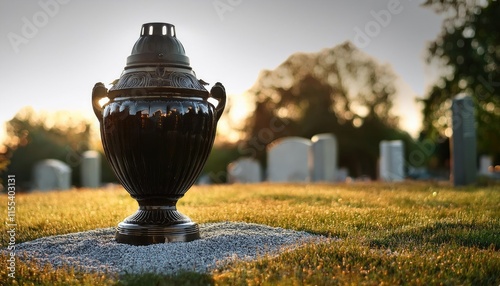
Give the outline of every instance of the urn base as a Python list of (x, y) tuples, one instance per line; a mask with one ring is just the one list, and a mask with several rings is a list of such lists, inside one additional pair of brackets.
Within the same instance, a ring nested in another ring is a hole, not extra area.
[(134, 214), (118, 224), (116, 231), (115, 238), (117, 242), (134, 245), (146, 245), (162, 243), (177, 242), (189, 242), (200, 238), (199, 229), (198, 224), (192, 221), (187, 217), (179, 212), (173, 206), (140, 206), (139, 210)]

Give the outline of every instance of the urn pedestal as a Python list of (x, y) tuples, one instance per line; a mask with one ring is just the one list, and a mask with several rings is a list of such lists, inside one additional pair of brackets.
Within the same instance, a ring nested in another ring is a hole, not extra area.
[[(138, 201), (139, 209), (117, 226), (116, 237), (117, 242), (138, 245), (171, 242), (185, 242), (200, 238), (198, 225), (176, 209), (176, 204), (196, 181), (210, 153), (215, 138), (217, 122), (224, 109), (226, 96), (224, 87), (219, 82), (213, 86), (210, 93), (204, 87), (205, 82), (197, 79), (189, 64), (189, 59), (185, 56), (183, 46), (176, 38), (174, 25), (162, 23), (149, 23), (143, 25), (140, 37), (127, 60), (127, 65), (120, 78), (108, 92), (102, 82), (95, 85), (92, 94), (92, 102), (95, 113), (100, 123), (101, 137), (106, 157), (120, 182), (131, 196)], [(102, 106), (98, 102), (106, 96), (110, 101)], [(218, 101), (217, 107), (207, 100), (212, 97)]]

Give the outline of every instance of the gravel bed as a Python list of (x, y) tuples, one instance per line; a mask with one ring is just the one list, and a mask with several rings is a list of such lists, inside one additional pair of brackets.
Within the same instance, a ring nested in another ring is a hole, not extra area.
[(209, 223), (200, 225), (200, 231), (201, 239), (190, 242), (185, 242), (158, 244), (146, 246), (135, 246), (117, 243), (114, 239), (115, 229), (111, 228), (99, 229), (83, 232), (41, 238), (16, 245), (16, 256), (25, 253), (30, 257), (36, 259), (42, 263), (49, 263), (56, 267), (67, 265), (73, 266), (79, 270), (88, 272), (92, 271), (120, 273), (153, 273), (170, 274), (184, 270), (205, 273), (236, 260), (252, 260), (265, 255), (275, 255), (286, 249), (291, 249), (307, 242), (322, 240), (322, 237), (302, 232), (256, 224), (233, 222), (223, 222), (221, 223)]

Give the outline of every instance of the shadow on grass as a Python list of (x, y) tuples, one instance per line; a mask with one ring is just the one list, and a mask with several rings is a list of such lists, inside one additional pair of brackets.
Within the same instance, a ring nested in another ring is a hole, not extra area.
[(498, 226), (485, 223), (475, 223), (439, 222), (432, 225), (420, 228), (416, 228), (406, 231), (397, 232), (386, 237), (374, 239), (369, 243), (373, 247), (404, 247), (431, 244), (439, 245), (444, 244), (453, 244), (468, 247), (477, 247), (483, 249), (487, 249), (493, 247), (494, 250), (500, 250), (500, 229)]
[(216, 285), (211, 275), (205, 274), (201, 274), (196, 272), (184, 271), (186, 272), (181, 272), (174, 275), (165, 275), (146, 273), (148, 274), (126, 274), (120, 277), (120, 278), (116, 285), (125, 286), (131, 286), (136, 285), (145, 286), (152, 285), (156, 286), (171, 285)]

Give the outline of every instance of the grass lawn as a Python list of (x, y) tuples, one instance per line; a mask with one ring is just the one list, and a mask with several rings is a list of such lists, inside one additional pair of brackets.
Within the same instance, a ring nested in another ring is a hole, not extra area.
[[(150, 274), (121, 276), (100, 273), (86, 274), (67, 268), (53, 269), (49, 266), (41, 267), (26, 257), (18, 257), (15, 280), (8, 277), (7, 254), (0, 255), (0, 285), (7, 285), (333, 285), (337, 284), (362, 285), (402, 285), (500, 285), (500, 187), (468, 188), (455, 189), (443, 184), (406, 182), (398, 184), (368, 183), (338, 184), (273, 184), (194, 186), (178, 204), (179, 210), (198, 223), (229, 221), (241, 221), (299, 230), (336, 238), (319, 244), (311, 244), (275, 257), (263, 257), (253, 262), (237, 262), (208, 274), (183, 273), (173, 276), (163, 276)], [(16, 194), (16, 243), (32, 240), (40, 237), (114, 226), (137, 209), (137, 204), (122, 188), (101, 190), (77, 190), (62, 192)], [(0, 214), (7, 218), (7, 196), (0, 195)], [(3, 223), (1, 244), (4, 249), (8, 243), (7, 229)]]

